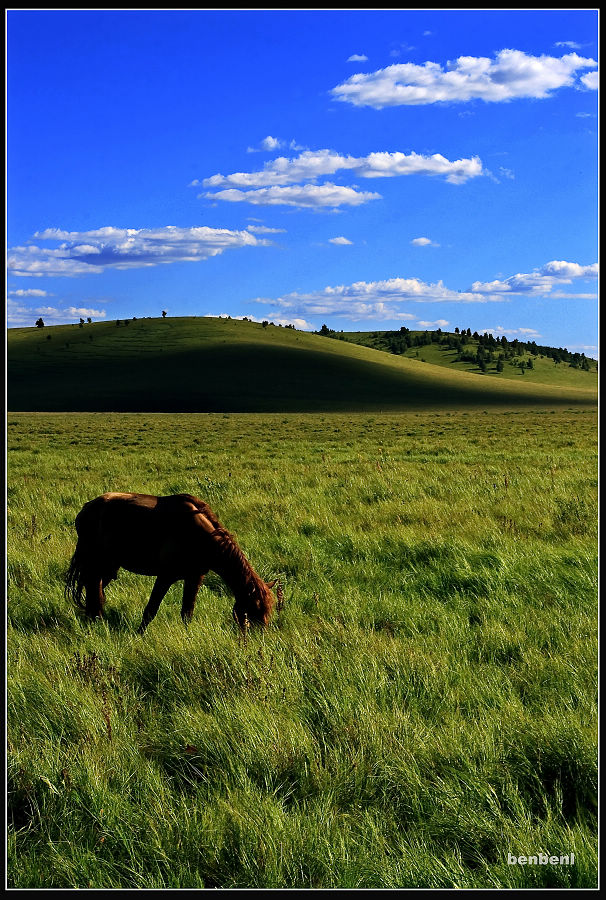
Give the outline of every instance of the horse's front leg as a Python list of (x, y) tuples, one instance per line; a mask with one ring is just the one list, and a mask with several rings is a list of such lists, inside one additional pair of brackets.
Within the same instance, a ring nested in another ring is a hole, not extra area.
[(144, 610), (141, 624), (139, 628), (139, 633), (142, 634), (155, 616), (164, 597), (169, 589), (176, 579), (166, 575), (158, 575), (155, 582), (148, 602)]
[(186, 577), (184, 581), (182, 606), (181, 615), (182, 619), (185, 624), (189, 624), (193, 616), (195, 603), (198, 591), (202, 583), (204, 576), (208, 573), (204, 572)]

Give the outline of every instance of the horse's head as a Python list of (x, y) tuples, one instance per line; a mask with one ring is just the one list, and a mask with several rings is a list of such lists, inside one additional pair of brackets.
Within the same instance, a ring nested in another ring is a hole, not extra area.
[[(233, 617), (240, 627), (244, 627), (247, 621), (252, 624), (266, 625), (271, 617), (276, 601), (271, 589), (277, 584), (277, 578), (270, 582), (265, 582), (260, 579), (255, 585), (254, 590), (243, 597), (237, 597), (233, 609)], [(283, 591), (278, 582), (277, 595), (279, 608), (283, 600)]]

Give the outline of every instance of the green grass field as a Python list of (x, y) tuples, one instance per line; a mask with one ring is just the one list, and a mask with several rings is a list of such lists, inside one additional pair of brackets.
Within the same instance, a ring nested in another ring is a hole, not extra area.
[(17, 411), (244, 412), (387, 411), (452, 407), (588, 405), (596, 403), (597, 389), (596, 370), (581, 372), (538, 359), (534, 370), (523, 375), (508, 364), (502, 374), (475, 375), (472, 366), (454, 363), (448, 353), (433, 345), (400, 356), (356, 344), (290, 329), (231, 319), (189, 317), (111, 322), (38, 328), (13, 328), (8, 330), (8, 409)]
[[(414, 409), (401, 413), (213, 415), (8, 413), (8, 885), (20, 888), (217, 888), (595, 887), (597, 883), (597, 674), (597, 467), (595, 410), (570, 402), (557, 408), (514, 406)], [(155, 493), (192, 492), (209, 502), (263, 577), (282, 577), (286, 604), (267, 629), (239, 635), (231, 619), (232, 601), (218, 577), (208, 575), (189, 630), (181, 624), (179, 587), (172, 588), (144, 637), (135, 634), (153, 580), (124, 572), (109, 588), (106, 620), (89, 625), (63, 599), (64, 575), (75, 544), (74, 517), (85, 501), (108, 489)], [(574, 865), (508, 865), (508, 854), (574, 854)], [(284, 340), (339, 342), (279, 329)], [(409, 373), (426, 363), (393, 359), (394, 371)], [(124, 342), (137, 332), (129, 327), (93, 326), (118, 331)]]

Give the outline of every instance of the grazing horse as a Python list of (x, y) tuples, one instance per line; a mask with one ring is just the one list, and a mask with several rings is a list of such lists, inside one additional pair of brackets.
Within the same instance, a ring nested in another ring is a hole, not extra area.
[[(91, 618), (101, 618), (105, 601), (104, 587), (116, 578), (120, 566), (137, 574), (157, 576), (144, 612), (139, 632), (143, 632), (156, 614), (161, 602), (171, 585), (184, 579), (181, 617), (186, 624), (191, 620), (198, 590), (210, 568), (222, 578), (234, 594), (233, 617), (242, 628), (249, 622), (265, 625), (270, 618), (275, 602), (271, 589), (277, 581), (266, 583), (254, 571), (231, 534), (223, 527), (209, 506), (203, 501), (189, 494), (180, 494), (160, 497), (137, 493), (107, 492), (86, 503), (76, 517), (77, 544), (67, 575), (65, 593)], [(278, 602), (283, 598), (281, 587), (277, 585)]]

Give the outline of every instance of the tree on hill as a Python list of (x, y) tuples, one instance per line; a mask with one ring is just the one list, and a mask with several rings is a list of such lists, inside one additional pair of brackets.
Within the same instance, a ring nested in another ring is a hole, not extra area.
[(162, 318), (164, 318), (168, 315), (167, 314), (166, 310), (162, 310)]
[(43, 327), (44, 327), (45, 324), (42, 318), (40, 317), (37, 321), (36, 319), (35, 325), (40, 328)]

